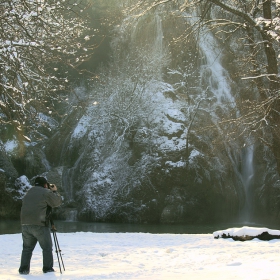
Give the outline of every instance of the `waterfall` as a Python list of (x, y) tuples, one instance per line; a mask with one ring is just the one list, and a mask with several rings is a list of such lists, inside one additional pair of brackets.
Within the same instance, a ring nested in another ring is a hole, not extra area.
[(62, 184), (65, 192), (65, 196), (66, 202), (70, 202), (74, 201), (74, 194), (75, 190), (74, 189), (75, 175), (76, 170), (78, 167), (83, 154), (81, 154), (75, 163), (73, 167), (67, 169), (66, 167), (65, 170), (64, 170), (62, 178)]
[(163, 49), (164, 51), (163, 42), (163, 35), (162, 24), (161, 19), (159, 15), (156, 15), (155, 20), (156, 35), (155, 40), (155, 52), (163, 56)]
[[(130, 34), (130, 48), (133, 56), (138, 57), (139, 65), (144, 65), (146, 74), (158, 81), (162, 80), (162, 68), (168, 65), (170, 60), (169, 55), (170, 55), (164, 42), (164, 35), (162, 23), (162, 19), (161, 15), (156, 12), (155, 14), (148, 14), (138, 19), (133, 21), (133, 24), (129, 25), (126, 32)], [(120, 43), (119, 39), (115, 39), (112, 44), (115, 52), (119, 50), (118, 49), (122, 50), (124, 48), (116, 45)]]
[(77, 220), (77, 209), (67, 209), (65, 214), (66, 218), (65, 220), (69, 222), (72, 222)]
[[(205, 26), (201, 26), (197, 34), (197, 42), (201, 53), (206, 63), (201, 67), (201, 76), (205, 83), (209, 88), (213, 94), (217, 99), (217, 105), (222, 103), (226, 103), (234, 108), (235, 103), (235, 99), (232, 93), (230, 84), (231, 80), (228, 73), (224, 68), (221, 63), (222, 54), (222, 50), (220, 46), (213, 33)], [(197, 24), (197, 11), (193, 10), (192, 14), (184, 13), (184, 15), (188, 22), (192, 25)]]
[(213, 35), (208, 30), (204, 35), (199, 37), (199, 44), (201, 51), (202, 51), (206, 61), (206, 65), (202, 66), (202, 76), (207, 77), (207, 83), (210, 87), (210, 89), (213, 93), (219, 103), (227, 102), (231, 106), (235, 104), (235, 100), (232, 95), (231, 88), (229, 84), (230, 79), (228, 74), (221, 64), (221, 50)]
[(247, 222), (251, 221), (251, 217), (253, 204), (252, 193), (252, 189), (254, 182), (254, 146), (252, 146), (254, 145), (246, 147), (242, 152), (241, 161), (241, 172), (242, 180), (244, 188), (244, 204), (242, 209), (241, 210), (240, 214), (240, 218), (242, 222)]
[[(240, 115), (235, 101), (235, 97), (233, 96), (230, 83), (232, 82), (228, 73), (221, 64), (222, 50), (213, 33), (206, 26), (202, 26), (197, 35), (198, 45), (205, 64), (201, 66), (201, 80), (203, 80), (203, 87), (207, 87), (216, 99), (216, 101), (212, 108), (213, 108), (213, 112), (211, 114), (214, 122), (218, 130), (222, 135), (226, 132), (220, 128), (219, 122), (220, 118), (216, 113), (215, 110), (218, 106), (226, 113), (228, 109), (236, 108), (236, 116)], [(253, 163), (254, 155), (254, 146), (249, 146), (243, 149), (241, 159), (241, 171), (239, 167), (240, 165), (238, 152), (236, 151), (237, 147), (231, 146), (231, 143), (226, 143), (226, 151), (231, 162), (232, 167), (236, 175), (236, 177), (241, 179), (236, 184), (240, 185), (240, 189), (243, 189), (243, 193), (244, 203), (241, 209), (239, 219), (243, 222), (250, 222), (252, 218), (253, 200), (252, 189), (254, 182), (254, 167)], [(197, 20), (197, 12), (195, 11), (190, 15), (189, 13), (186, 17), (190, 24), (195, 24)], [(242, 201), (242, 196), (238, 198)]]
[[(97, 219), (109, 219), (112, 209), (121, 218), (124, 214), (120, 211), (126, 211), (127, 219), (133, 221), (137, 220), (129, 207), (124, 210), (118, 206), (129, 202), (134, 196), (141, 201), (138, 189), (145, 193), (144, 205), (150, 210), (149, 202), (158, 197), (167, 205), (165, 210), (176, 204), (178, 190), (178, 210), (186, 204), (186, 213), (193, 198), (198, 201), (194, 209), (201, 204), (214, 208), (221, 217), (238, 214), (239, 199), (246, 197), (243, 213), (250, 213), (250, 185), (252, 185), (254, 170), (249, 168), (253, 161), (253, 153), (246, 152), (242, 157), (242, 173), (240, 169), (239, 141), (225, 141), (227, 132), (219, 123), (233, 114), (238, 115), (231, 78), (223, 63), (223, 46), (207, 26), (201, 26), (197, 34), (197, 42), (187, 41), (187, 45), (168, 44), (174, 32), (173, 19), (163, 17), (160, 13), (154, 11), (139, 17), (135, 17), (116, 28), (116, 38), (111, 42), (113, 62), (108, 71), (108, 78), (102, 87), (96, 86), (98, 96), (101, 100), (108, 87), (108, 96), (119, 103), (104, 102), (104, 112), (110, 111), (109, 117), (105, 116), (104, 122), (108, 123), (108, 134), (101, 137), (91, 136), (93, 125), (83, 134), (81, 140), (76, 139), (72, 147), (78, 147), (87, 141), (97, 141), (85, 148), (83, 153), (65, 173), (65, 184), (68, 188), (68, 207), (75, 207), (75, 196), (84, 199), (83, 207)], [(174, 164), (183, 161), (188, 155), (185, 146), (198, 154), (197, 159), (187, 171), (191, 176), (186, 181), (186, 168), (179, 169), (162, 167), (162, 171), (174, 176), (178, 174), (183, 176), (176, 178), (177, 182), (167, 187), (169, 181), (163, 182), (164, 188), (155, 180), (146, 179), (139, 170), (146, 167), (152, 176), (161, 176), (161, 173), (154, 173), (157, 169), (155, 162), (169, 162), (174, 159)], [(113, 133), (118, 133), (119, 128), (123, 136), (118, 138), (123, 142), (115, 149), (108, 149)], [(186, 16), (187, 24), (181, 18), (180, 29), (195, 23), (196, 16)], [(114, 129), (115, 120), (111, 117), (115, 111), (121, 116), (125, 122)], [(200, 198), (199, 193), (206, 188), (206, 182), (213, 191), (213, 195)], [(138, 94), (146, 101), (153, 97), (151, 104), (134, 104)], [(185, 185), (189, 188), (193, 188), (194, 198), (182, 190)], [(190, 142), (185, 132), (195, 120), (192, 128)], [(174, 215), (181, 215), (182, 219), (188, 219), (182, 211), (172, 210)], [(183, 88), (176, 92), (172, 84), (183, 83)], [(76, 212), (71, 210), (67, 215), (67, 220), (73, 220)], [(121, 108), (136, 108), (136, 111), (132, 110), (120, 115)], [(208, 136), (199, 128), (213, 127)], [(170, 67), (177, 74), (171, 77), (166, 74)], [(74, 179), (76, 175), (85, 174), (86, 178)], [(199, 58), (195, 52), (196, 43), (199, 48)], [(143, 164), (146, 159), (151, 160), (150, 166)], [(219, 146), (214, 151), (216, 138)], [(123, 178), (132, 180), (125, 184)], [(105, 139), (104, 143), (99, 143), (98, 139)], [(205, 211), (205, 215), (211, 215), (210, 211)], [(93, 160), (95, 157), (93, 153), (97, 153), (97, 160)], [(81, 190), (75, 195), (76, 188)], [(127, 156), (131, 157), (127, 162), (125, 152)], [(76, 181), (82, 185), (76, 187)], [(126, 129), (131, 126), (131, 133)], [(185, 47), (190, 47), (189, 52)], [(217, 153), (212, 156), (212, 151)], [(142, 131), (148, 131), (145, 135)], [(213, 204), (214, 198), (218, 198)], [(198, 194), (196, 199), (196, 188)], [(245, 182), (246, 178), (251, 179)], [(171, 63), (167, 63), (169, 58)]]
[(65, 195), (64, 195), (67, 202), (72, 201), (73, 199), (73, 189), (72, 176), (74, 168), (70, 168), (65, 170), (62, 179), (62, 184), (65, 191)]

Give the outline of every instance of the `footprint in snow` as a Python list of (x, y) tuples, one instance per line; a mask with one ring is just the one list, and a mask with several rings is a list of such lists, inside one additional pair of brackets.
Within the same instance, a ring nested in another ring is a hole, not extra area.
[(243, 264), (240, 262), (234, 262), (226, 265), (229, 266), (239, 266)]

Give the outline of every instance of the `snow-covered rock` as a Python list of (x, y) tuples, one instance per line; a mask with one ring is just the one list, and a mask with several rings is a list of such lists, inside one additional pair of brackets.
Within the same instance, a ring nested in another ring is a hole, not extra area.
[(6, 188), (6, 191), (10, 192), (13, 196), (13, 199), (16, 200), (21, 200), (24, 196), (26, 193), (32, 186), (30, 183), (28, 178), (24, 175), (21, 176), (15, 180), (14, 188)]
[(243, 226), (245, 227), (239, 228), (231, 228), (224, 230), (214, 231), (213, 235), (215, 239), (222, 238), (232, 238), (233, 240), (240, 241), (244, 241), (251, 240), (255, 238), (262, 240), (280, 239), (280, 231), (266, 228), (262, 228)]

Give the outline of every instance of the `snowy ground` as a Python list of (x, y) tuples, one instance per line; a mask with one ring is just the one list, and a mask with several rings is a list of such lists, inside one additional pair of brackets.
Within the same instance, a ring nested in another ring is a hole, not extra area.
[(187, 279), (191, 280), (200, 279), (256, 279), (280, 279), (280, 240), (264, 241), (255, 240), (243, 242), (235, 241), (231, 239), (214, 239), (212, 234), (159, 234), (137, 233), (99, 233), (79, 232), (77, 233), (57, 233), (58, 238), (62, 253), (66, 271), (60, 274), (56, 256), (54, 251), (55, 267), (56, 273), (43, 274), (41, 270), (42, 264), (41, 250), (38, 244), (34, 252), (31, 265), (30, 275), (22, 276), (18, 274), (22, 243), (21, 234), (12, 234), (0, 235), (0, 279), (61, 279), (65, 280), (72, 279), (154, 279)]

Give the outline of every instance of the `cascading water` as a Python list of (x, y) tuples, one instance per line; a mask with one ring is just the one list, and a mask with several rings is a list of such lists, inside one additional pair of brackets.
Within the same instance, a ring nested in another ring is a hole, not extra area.
[(66, 212), (66, 219), (64, 219), (68, 222), (73, 222), (77, 220), (77, 209), (68, 209)]
[(156, 24), (156, 32), (155, 45), (155, 49), (156, 53), (159, 53), (162, 57), (163, 55), (164, 48), (163, 45), (163, 38), (164, 38), (163, 34), (161, 18), (157, 15), (156, 14), (155, 22), (156, 20), (155, 26)]
[(217, 99), (217, 105), (222, 105), (220, 104), (228, 105), (232, 107), (235, 105), (235, 100), (232, 95), (231, 88), (229, 83), (230, 79), (227, 71), (223, 67), (221, 63), (221, 50), (213, 35), (210, 31), (206, 31), (204, 35), (199, 38), (199, 47), (202, 52), (205, 59), (206, 63), (202, 68), (202, 76), (203, 72), (207, 72), (208, 79), (207, 80), (207, 85), (210, 87), (211, 93), (212, 91)]
[(248, 146), (242, 151), (241, 172), (242, 180), (244, 188), (244, 205), (240, 213), (240, 220), (243, 222), (250, 222), (252, 217), (251, 218), (252, 212), (253, 203), (252, 198), (252, 187), (254, 183), (254, 165), (253, 161), (254, 157), (254, 146)]
[[(233, 107), (235, 106), (235, 99), (232, 93), (230, 84), (231, 80), (227, 71), (223, 67), (221, 62), (222, 54), (222, 50), (219, 44), (213, 34), (206, 26), (201, 26), (197, 35), (197, 42), (203, 58), (204, 58), (205, 64), (201, 66), (201, 76), (205, 81), (204, 85), (209, 86), (210, 91), (213, 93), (217, 100), (216, 107), (222, 105), (223, 107), (226, 105)], [(197, 13), (198, 12), (195, 11), (191, 14), (184, 13), (185, 17), (191, 25), (195, 25), (198, 18)]]
[[(223, 139), (225, 132), (220, 125), (221, 118), (226, 118), (231, 110), (236, 110), (236, 116), (238, 116), (238, 109), (232, 89), (232, 81), (228, 72), (222, 65), (222, 47), (213, 33), (205, 26), (201, 26), (197, 35), (197, 43), (203, 63), (200, 68), (201, 78), (201, 89), (207, 94), (207, 99), (211, 100), (211, 105), (204, 103), (205, 109), (210, 112), (212, 122)], [(254, 149), (246, 149), (241, 158), (242, 169), (240, 172), (240, 157), (239, 148), (236, 143), (233, 144), (225, 141), (223, 147), (232, 170), (235, 174), (236, 180), (236, 190), (239, 201), (245, 200), (244, 206), (240, 214), (243, 220), (249, 221), (252, 207), (252, 201), (250, 189), (253, 183), (254, 172), (253, 167), (253, 157)], [(150, 38), (150, 42), (154, 42), (153, 49), (154, 53), (153, 58), (157, 56), (164, 57), (164, 31), (162, 28), (162, 20), (160, 14), (155, 14), (153, 19), (148, 22), (153, 24), (153, 32), (154, 39)], [(185, 18), (189, 24), (194, 25), (198, 20), (197, 12), (194, 11), (192, 14), (183, 13)], [(135, 41), (139, 34), (135, 31), (133, 34), (133, 41)], [(139, 32), (141, 28), (134, 29)]]
[[(217, 119), (216, 126), (220, 133), (226, 133), (219, 128), (219, 118), (215, 112), (216, 108), (221, 108), (226, 111), (229, 108), (236, 108), (236, 116), (238, 112), (234, 96), (232, 95), (231, 86), (230, 87), (231, 80), (228, 73), (221, 64), (221, 55), (222, 51), (220, 46), (212, 32), (205, 27), (201, 27), (198, 37), (198, 45), (206, 64), (201, 66), (201, 75), (205, 85), (209, 87), (209, 89), (215, 97), (217, 101), (213, 107), (212, 115), (213, 119)], [(248, 147), (243, 150), (241, 158), (241, 172), (238, 167), (240, 157), (236, 151), (228, 144), (226, 144), (226, 151), (230, 160), (237, 177), (241, 179), (240, 181), (243, 185), (244, 205), (241, 209), (240, 214), (240, 221), (245, 222), (250, 222), (253, 204), (252, 193), (252, 188), (254, 181), (254, 167), (253, 165), (254, 149), (253, 145)], [(191, 24), (194, 24), (197, 17), (195, 13), (186, 17)]]

